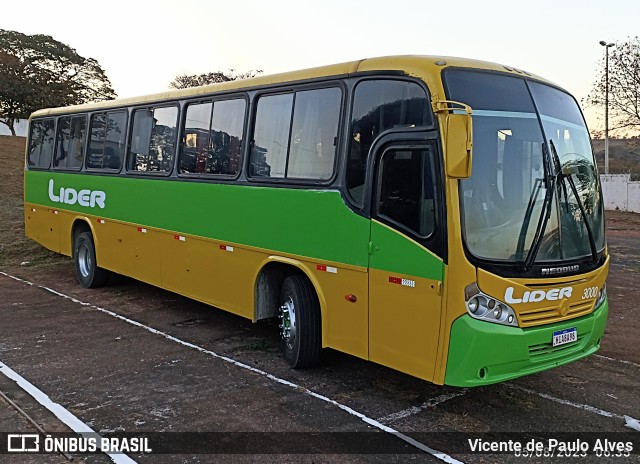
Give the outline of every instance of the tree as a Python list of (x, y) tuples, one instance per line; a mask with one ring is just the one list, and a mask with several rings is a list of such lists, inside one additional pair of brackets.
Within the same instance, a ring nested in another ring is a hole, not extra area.
[(0, 30), (0, 123), (5, 124), (15, 136), (14, 124), (19, 119), (27, 118), (34, 111), (41, 108), (65, 106), (115, 98), (116, 94), (99, 63), (95, 59), (82, 57), (71, 47), (45, 35), (27, 35), (14, 31)]
[(263, 72), (262, 70), (251, 70), (241, 74), (236, 74), (234, 69), (230, 69), (228, 73), (225, 73), (220, 71), (190, 75), (184, 74), (176, 76), (174, 80), (169, 83), (169, 88), (182, 89), (191, 87), (195, 87), (218, 83), (250, 78), (254, 77)]
[[(609, 48), (609, 124), (611, 130), (619, 132), (637, 132), (640, 128), (640, 40), (637, 36), (624, 42), (617, 43), (615, 47)], [(587, 103), (602, 107), (604, 113), (604, 108), (606, 97), (606, 68), (605, 57), (603, 56), (597, 78), (590, 93), (587, 98)]]

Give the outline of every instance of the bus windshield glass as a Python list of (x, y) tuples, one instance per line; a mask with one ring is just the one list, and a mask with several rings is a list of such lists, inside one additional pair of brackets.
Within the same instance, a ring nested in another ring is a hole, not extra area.
[(551, 86), (512, 76), (472, 71), (450, 70), (444, 74), (450, 99), (469, 104), (473, 110), (473, 165), (471, 178), (460, 181), (460, 191), (464, 237), (468, 251), (479, 259), (519, 263), (528, 267), (535, 263), (551, 263), (592, 257), (594, 261), (604, 245), (603, 204), (588, 132), (578, 105), (570, 95)]

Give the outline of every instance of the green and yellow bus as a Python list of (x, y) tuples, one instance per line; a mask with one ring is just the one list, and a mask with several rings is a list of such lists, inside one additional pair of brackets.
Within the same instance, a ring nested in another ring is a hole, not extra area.
[(460, 58), (407, 56), (378, 58), (120, 100), (38, 111), (31, 116), (25, 168), (25, 234), (49, 249), (73, 257), (79, 282), (85, 287), (102, 286), (112, 273), (123, 274), (256, 321), (277, 316), (286, 359), (295, 369), (314, 365), (326, 346), (440, 384), (477, 387), (544, 370), (589, 356), (598, 350), (608, 314), (605, 281), (608, 269), (601, 188), (583, 115), (572, 95), (539, 77), (511, 67)]

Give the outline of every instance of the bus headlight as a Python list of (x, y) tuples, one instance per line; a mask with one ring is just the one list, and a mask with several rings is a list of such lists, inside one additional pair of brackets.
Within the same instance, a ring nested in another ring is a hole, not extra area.
[(599, 292), (594, 308), (597, 308), (603, 303), (607, 296), (606, 286), (605, 282)]
[(471, 317), (488, 322), (517, 327), (518, 325), (517, 318), (513, 309), (503, 302), (481, 292), (478, 287), (476, 282), (465, 288), (465, 297), (467, 312)]

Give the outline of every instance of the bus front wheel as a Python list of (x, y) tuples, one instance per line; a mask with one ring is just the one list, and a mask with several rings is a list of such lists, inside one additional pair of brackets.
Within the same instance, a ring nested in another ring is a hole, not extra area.
[(85, 231), (77, 234), (74, 241), (73, 256), (77, 278), (80, 284), (85, 288), (94, 288), (102, 286), (106, 283), (109, 278), (110, 273), (106, 270), (98, 267), (97, 265), (94, 241), (90, 232)]
[(320, 357), (321, 349), (321, 331), (320, 308), (318, 300), (312, 285), (306, 277), (297, 275), (288, 277), (283, 282), (281, 293), (279, 312), (278, 316), (280, 320), (280, 334), (283, 340), (284, 356), (293, 369), (310, 367), (317, 363)]

